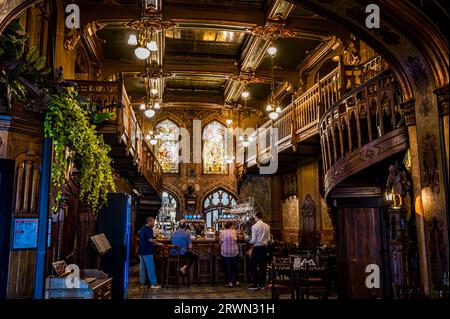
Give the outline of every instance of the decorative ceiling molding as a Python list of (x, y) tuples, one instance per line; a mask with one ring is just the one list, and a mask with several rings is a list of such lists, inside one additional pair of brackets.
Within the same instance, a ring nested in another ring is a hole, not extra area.
[(257, 26), (246, 30), (254, 35), (262, 38), (267, 41), (274, 41), (281, 38), (290, 38), (297, 37), (297, 33), (293, 29), (286, 26), (286, 21), (281, 19), (270, 19), (265, 26)]

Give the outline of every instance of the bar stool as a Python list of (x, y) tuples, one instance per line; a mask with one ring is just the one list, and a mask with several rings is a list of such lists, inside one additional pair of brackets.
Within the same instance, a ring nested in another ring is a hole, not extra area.
[(165, 275), (165, 267), (164, 248), (160, 246), (155, 246), (154, 249), (154, 253), (155, 271), (159, 280), (157, 281), (163, 284), (164, 283)]
[[(166, 275), (165, 273), (166, 287), (168, 290), (169, 286), (169, 280), (172, 279), (176, 279), (176, 282), (177, 290), (179, 289), (180, 273), (179, 268), (180, 270), (180, 249), (178, 246), (174, 245), (166, 245), (164, 251), (164, 257), (166, 265)], [(171, 275), (171, 271), (175, 266), (175, 275)], [(176, 251), (176, 255), (171, 255), (172, 251)]]
[(237, 264), (238, 271), (238, 275), (237, 276), (240, 282), (247, 282), (247, 257), (246, 250), (247, 244), (245, 243), (238, 243), (239, 252)]
[(221, 255), (221, 245), (216, 243), (213, 247), (214, 265), (214, 283), (218, 283), (220, 281), (225, 281), (225, 275), (223, 267), (223, 259)]
[(207, 282), (211, 284), (212, 282), (213, 273), (212, 250), (212, 244), (199, 244), (195, 247), (196, 249), (195, 253), (198, 257), (197, 266), (197, 284), (201, 283), (202, 278), (207, 278)]

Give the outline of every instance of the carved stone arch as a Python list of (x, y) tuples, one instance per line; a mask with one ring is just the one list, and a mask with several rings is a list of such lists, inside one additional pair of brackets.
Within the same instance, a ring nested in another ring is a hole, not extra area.
[(201, 193), (200, 194), (199, 199), (197, 203), (197, 210), (202, 210), (203, 208), (203, 204), (206, 198), (211, 194), (217, 191), (222, 190), (226, 192), (235, 197), (236, 200), (239, 200), (239, 197), (235, 191), (233, 190), (228, 186), (222, 183), (217, 183), (206, 189)]
[(173, 113), (161, 112), (161, 114), (157, 115), (153, 121), (151, 123), (151, 127), (150, 125), (149, 129), (152, 130), (160, 123), (166, 120), (169, 120), (175, 124), (180, 128), (186, 128), (186, 126), (183, 120), (174, 114)]
[(185, 207), (185, 201), (184, 197), (179, 188), (177, 188), (172, 185), (164, 184), (163, 187), (163, 191), (166, 191), (172, 195), (177, 201), (179, 205), (179, 212), (181, 212), (181, 209)]

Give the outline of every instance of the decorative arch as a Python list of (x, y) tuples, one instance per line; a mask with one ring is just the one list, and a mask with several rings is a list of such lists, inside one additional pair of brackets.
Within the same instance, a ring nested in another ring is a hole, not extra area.
[(202, 133), (202, 158), (203, 174), (214, 174), (227, 175), (229, 171), (228, 165), (226, 162), (226, 126), (218, 120), (213, 120), (203, 126)]
[(234, 194), (220, 187), (213, 190), (208, 193), (202, 198), (201, 205), (204, 215), (206, 222), (207, 227), (213, 227), (213, 221), (218, 218), (222, 218), (224, 214), (224, 210), (228, 208), (234, 207), (237, 203), (238, 197)]
[(179, 173), (179, 168), (180, 158), (179, 154), (180, 148), (179, 137), (180, 131), (178, 125), (169, 119), (165, 119), (156, 124), (154, 129), (156, 134), (159, 136), (156, 146), (157, 151), (156, 154), (158, 160), (162, 167), (164, 173)]

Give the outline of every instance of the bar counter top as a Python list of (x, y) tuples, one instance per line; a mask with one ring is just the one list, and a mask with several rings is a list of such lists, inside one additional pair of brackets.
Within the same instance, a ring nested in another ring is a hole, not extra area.
[[(193, 245), (198, 244), (219, 244), (219, 238), (211, 238), (199, 237), (195, 237), (197, 238), (192, 238), (192, 243)], [(171, 238), (169, 237), (157, 237), (157, 241), (164, 244), (171, 244)], [(237, 243), (238, 242), (240, 244), (248, 243), (249, 242), (243, 239), (238, 239)]]

